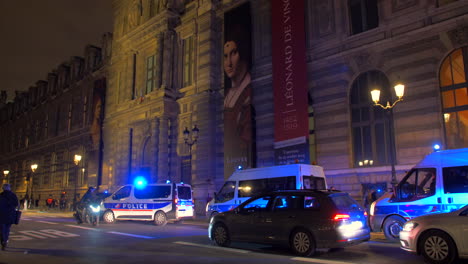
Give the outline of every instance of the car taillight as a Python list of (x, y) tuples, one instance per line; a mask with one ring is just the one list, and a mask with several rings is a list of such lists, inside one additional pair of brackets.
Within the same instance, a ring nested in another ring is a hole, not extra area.
[(333, 219), (337, 221), (346, 220), (350, 218), (350, 215), (346, 214), (336, 214)]
[(177, 207), (181, 206), (178, 204), (178, 199), (176, 198), (174, 198), (174, 203), (176, 206)]
[(364, 216), (366, 216), (367, 218), (368, 214), (367, 212), (366, 212), (364, 212)]

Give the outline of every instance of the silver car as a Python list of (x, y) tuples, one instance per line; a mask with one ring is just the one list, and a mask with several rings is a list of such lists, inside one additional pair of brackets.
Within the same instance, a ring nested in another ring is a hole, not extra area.
[(423, 256), (427, 263), (440, 264), (452, 263), (458, 258), (468, 258), (468, 204), (458, 210), (449, 213), (433, 214), (417, 217), (405, 223), (403, 230), (399, 233), (401, 248), (403, 249)]

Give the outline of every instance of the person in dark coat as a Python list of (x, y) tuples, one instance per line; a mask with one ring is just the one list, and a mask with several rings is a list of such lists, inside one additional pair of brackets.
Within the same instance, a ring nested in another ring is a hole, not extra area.
[(15, 223), (16, 217), (16, 208), (19, 207), (19, 204), (17, 196), (11, 190), (10, 184), (3, 184), (2, 188), (3, 192), (0, 195), (0, 215), (1, 245), (3, 251), (7, 247), (10, 230), (12, 224)]

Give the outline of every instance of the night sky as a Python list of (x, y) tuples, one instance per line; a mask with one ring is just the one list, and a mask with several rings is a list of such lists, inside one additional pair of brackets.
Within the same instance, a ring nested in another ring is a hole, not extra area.
[(106, 32), (112, 32), (112, 0), (0, 0), (0, 57), (2, 61), (0, 65), (0, 90), (8, 90), (8, 100), (13, 100), (15, 90), (27, 90), (39, 80), (46, 80), (46, 75), (63, 62), (67, 61), (73, 56), (84, 56), (84, 49), (87, 44), (101, 46), (101, 37)]

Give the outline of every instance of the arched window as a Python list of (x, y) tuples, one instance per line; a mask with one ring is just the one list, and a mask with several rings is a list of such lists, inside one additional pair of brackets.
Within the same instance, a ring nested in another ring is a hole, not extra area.
[(371, 97), (370, 91), (375, 88), (381, 89), (381, 99), (383, 102), (388, 101), (391, 97), (389, 81), (385, 75), (378, 71), (370, 71), (362, 74), (355, 80), (352, 86), (350, 95), (351, 109), (352, 135), (354, 162), (354, 167), (371, 166), (377, 166), (391, 163), (391, 154), (395, 153), (391, 143), (391, 137), (393, 137), (392, 116), (391, 110), (387, 111), (379, 107), (374, 107)]
[(468, 84), (467, 80), (468, 70), (468, 46), (453, 51), (443, 62), (440, 71), (440, 88), (442, 101), (446, 148), (449, 149), (468, 147)]

